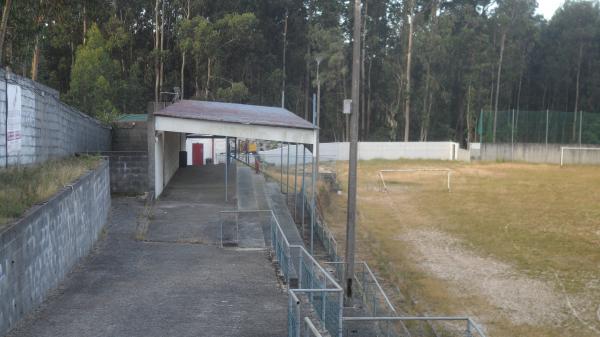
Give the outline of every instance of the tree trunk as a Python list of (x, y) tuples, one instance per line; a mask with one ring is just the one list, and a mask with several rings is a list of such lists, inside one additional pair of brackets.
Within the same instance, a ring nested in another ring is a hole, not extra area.
[(282, 70), (282, 74), (281, 103), (281, 107), (285, 109), (285, 100), (286, 78), (286, 54), (287, 40), (288, 18), (288, 13), (286, 9), (284, 26), (283, 39), (283, 49)]
[(369, 58), (369, 68), (367, 78), (367, 107), (366, 128), (366, 134), (365, 138), (368, 139), (370, 134), (371, 118), (371, 84), (372, 64), (372, 60), (373, 59)]
[(162, 0), (161, 21), (161, 27), (160, 32), (161, 30), (160, 39), (160, 70), (159, 85), (159, 89), (162, 93), (163, 90), (164, 74), (164, 62), (163, 58), (164, 46), (164, 37), (165, 15), (165, 6), (166, 0)]
[(207, 77), (205, 91), (205, 99), (208, 100), (210, 89), (211, 68), (211, 58), (209, 57), (207, 61)]
[(499, 97), (501, 78), (501, 74), (503, 62), (503, 57), (505, 46), (506, 37), (507, 33), (505, 28), (502, 33), (500, 51), (499, 60), (498, 64), (496, 88), (495, 99), (494, 112), (493, 133), (492, 142), (494, 143), (496, 142), (497, 120), (498, 107)]
[(87, 27), (86, 7), (84, 1), (82, 12), (83, 24), (83, 44), (85, 44), (86, 43)]
[(5, 4), (3, 9), (2, 20), (0, 26), (0, 66), (4, 65), (3, 64), (3, 54), (4, 56), (3, 50), (4, 44), (7, 28), (8, 18), (10, 14), (10, 11), (12, 0), (7, 0)]
[[(306, 58), (305, 78), (304, 81), (304, 119), (308, 120), (309, 113), (310, 107), (310, 62), (308, 58)], [(307, 55), (311, 54), (310, 53), (310, 44), (307, 44)]]
[[(181, 77), (180, 92), (180, 99), (184, 99), (184, 95), (185, 75), (186, 55), (186, 51), (184, 49), (182, 52)], [(189, 20), (191, 15), (191, 0), (188, 0), (187, 3), (186, 20)]]
[(185, 73), (186, 55), (186, 51), (182, 51), (182, 55), (181, 74), (180, 93), (181, 97), (179, 98), (184, 99), (184, 93)]
[(38, 70), (40, 54), (39, 38), (39, 34), (37, 34), (35, 38), (35, 44), (31, 68), (31, 78), (33, 81), (37, 81), (38, 74)]
[(419, 137), (420, 141), (424, 141), (424, 136), (428, 127), (428, 122), (429, 118), (427, 108), (429, 104), (428, 99), (429, 101), (430, 81), (430, 77), (431, 67), (428, 59), (425, 66), (426, 67), (425, 84), (425, 93), (423, 99), (423, 104), (421, 122), (420, 135)]
[(581, 67), (583, 52), (583, 43), (580, 44), (578, 59), (577, 67), (576, 82), (575, 100), (574, 109), (574, 113), (572, 133), (572, 141), (576, 141), (577, 126), (577, 122), (579, 106), (580, 84)]
[(467, 94), (467, 114), (466, 118), (467, 130), (467, 145), (471, 142), (473, 133), (472, 131), (472, 127), (471, 122), (472, 124), (471, 105), (471, 92), (472, 86), (470, 82), (469, 84)]
[(407, 54), (406, 67), (406, 91), (404, 113), (405, 126), (404, 135), (404, 142), (409, 142), (410, 122), (411, 86), (411, 66), (412, 58), (413, 36), (413, 24), (414, 18), (412, 13), (414, 1), (409, 4), (409, 14), (408, 19), (409, 23), (408, 42)]
[(362, 47), (361, 54), (361, 83), (360, 88), (361, 92), (361, 96), (360, 103), (361, 101), (360, 118), (360, 134), (359, 132), (360, 139), (363, 139), (365, 134), (366, 103), (365, 96), (366, 87), (365, 84), (365, 74), (366, 42), (367, 26), (368, 4), (368, 0), (364, 0), (364, 10), (362, 30), (362, 39), (361, 43)]

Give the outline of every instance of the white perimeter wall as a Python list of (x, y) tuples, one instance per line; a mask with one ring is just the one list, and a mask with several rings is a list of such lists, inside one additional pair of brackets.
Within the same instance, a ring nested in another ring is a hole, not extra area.
[(181, 143), (181, 134), (174, 132), (161, 132), (156, 136), (155, 141), (155, 197), (159, 197), (164, 188), (179, 168), (179, 152), (183, 147)]
[[(460, 149), (459, 144), (452, 142), (359, 142), (358, 147), (358, 160), (385, 159), (391, 160), (404, 159), (456, 160), (461, 160), (468, 161), (470, 157), (467, 150)], [(319, 156), (321, 161), (336, 160), (349, 160), (349, 143), (345, 142), (339, 143), (321, 143)], [(273, 164), (279, 165), (281, 156), (281, 148), (265, 151), (260, 151), (261, 159)], [(295, 146), (291, 144), (289, 148), (290, 156), (290, 164), (294, 164), (295, 152)], [(284, 145), (283, 150), (283, 163), (287, 164), (288, 146)], [(298, 161), (302, 163), (302, 146), (298, 145)], [(311, 153), (307, 150), (307, 162), (310, 162)]]
[[(421, 159), (444, 160), (454, 160), (458, 159), (457, 152), (459, 148), (459, 143), (449, 142), (359, 142), (358, 147), (358, 160), (385, 159), (393, 160), (398, 159)], [(319, 157), (325, 160), (329, 157), (335, 157), (339, 160), (349, 160), (349, 143), (345, 142), (339, 143), (322, 143), (320, 147), (320, 152)]]

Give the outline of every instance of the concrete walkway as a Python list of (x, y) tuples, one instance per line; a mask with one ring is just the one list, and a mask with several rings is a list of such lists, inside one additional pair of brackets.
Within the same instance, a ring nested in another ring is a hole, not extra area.
[[(249, 250), (221, 249), (217, 244), (218, 210), (234, 209), (235, 201), (224, 204), (223, 166), (180, 169), (156, 205), (144, 241), (135, 240), (137, 218), (143, 207), (143, 203), (133, 198), (113, 198), (112, 219), (94, 251), (74, 269), (63, 283), (40, 308), (23, 320), (8, 336), (63, 336), (67, 337), (96, 336), (205, 336), (209, 337), (226, 336), (285, 336), (287, 320), (287, 296), (278, 283), (274, 270), (264, 250)], [(232, 174), (231, 195), (235, 192), (235, 174)]]

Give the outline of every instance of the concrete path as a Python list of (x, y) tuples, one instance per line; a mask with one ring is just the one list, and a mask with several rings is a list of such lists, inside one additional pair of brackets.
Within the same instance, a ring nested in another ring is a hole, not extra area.
[(144, 205), (134, 198), (113, 198), (112, 219), (94, 251), (74, 269), (63, 283), (40, 308), (23, 320), (8, 336), (60, 336), (71, 337), (94, 336), (205, 336), (210, 337), (225, 336), (285, 336), (287, 320), (287, 297), (278, 282), (265, 250), (245, 251), (218, 248), (216, 228), (219, 210), (233, 208), (235, 203), (223, 203), (222, 167), (180, 169), (157, 204), (144, 241), (135, 240), (136, 220)]

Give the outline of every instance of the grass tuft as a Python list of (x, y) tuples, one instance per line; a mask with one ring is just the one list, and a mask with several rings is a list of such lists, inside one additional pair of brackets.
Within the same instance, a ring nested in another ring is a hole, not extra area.
[(53, 160), (34, 166), (19, 166), (0, 169), (0, 228), (20, 217), (31, 207), (48, 199), (66, 185), (74, 181), (85, 173), (97, 167), (100, 161), (99, 157), (86, 155), (58, 160)]

